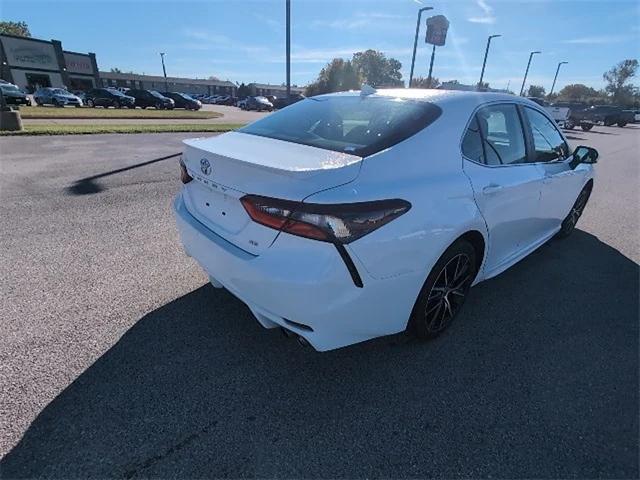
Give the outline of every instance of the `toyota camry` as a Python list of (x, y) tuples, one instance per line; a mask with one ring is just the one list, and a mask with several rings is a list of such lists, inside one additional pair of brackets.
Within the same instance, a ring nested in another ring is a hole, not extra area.
[(185, 251), (203, 267), (214, 287), (224, 287), (247, 304), (264, 328), (279, 327), (321, 351), (407, 330), (424, 339), (438, 336), (456, 318), (473, 285), (499, 274), (555, 236), (564, 238), (572, 233), (593, 189), (593, 165), (599, 156), (594, 149), (582, 146), (573, 149), (545, 110), (525, 98), (505, 94), (408, 89), (377, 90), (364, 86), (362, 91), (323, 95), (303, 100), (231, 133), (210, 138), (186, 140), (180, 164), (183, 187), (173, 205)]

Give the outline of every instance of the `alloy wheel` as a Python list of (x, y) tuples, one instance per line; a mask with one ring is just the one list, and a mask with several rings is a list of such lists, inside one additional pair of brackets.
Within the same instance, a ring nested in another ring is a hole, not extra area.
[(473, 266), (468, 255), (461, 253), (449, 260), (439, 274), (428, 296), (424, 312), (427, 330), (433, 335), (445, 329), (458, 312), (464, 301), (473, 279)]

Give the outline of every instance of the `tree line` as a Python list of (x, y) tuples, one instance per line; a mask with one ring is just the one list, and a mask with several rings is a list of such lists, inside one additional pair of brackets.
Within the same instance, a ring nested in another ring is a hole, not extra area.
[(597, 90), (580, 83), (567, 85), (557, 92), (547, 96), (544, 86), (537, 85), (530, 85), (527, 91), (527, 96), (546, 98), (552, 102), (564, 102), (592, 104), (611, 104), (629, 107), (640, 107), (640, 88), (632, 84), (631, 80), (635, 77), (639, 66), (638, 59), (628, 59), (619, 63), (603, 74), (603, 78), (607, 83), (603, 89)]
[[(380, 51), (370, 49), (354, 53), (351, 59), (335, 58), (321, 69), (315, 81), (307, 85), (305, 92), (307, 96), (340, 91), (355, 90), (366, 84), (376, 87), (404, 87), (405, 83), (400, 72), (402, 65), (397, 59), (387, 57)], [(636, 76), (639, 64), (637, 59), (625, 59), (603, 74), (606, 85), (603, 89), (597, 90), (580, 83), (567, 85), (558, 92), (548, 96), (544, 87), (539, 85), (530, 85), (527, 91), (527, 96), (544, 97), (553, 102), (567, 102), (593, 104), (612, 104), (628, 107), (640, 108), (640, 89), (630, 82)], [(31, 36), (28, 25), (24, 22), (0, 21), (0, 33), (29, 37)], [(413, 88), (436, 88), (442, 84), (438, 78), (416, 77), (411, 84)], [(243, 84), (241, 88), (245, 94), (249, 89)], [(456, 80), (450, 80), (447, 84), (461, 83)], [(489, 83), (483, 83), (482, 88), (489, 88)], [(112, 71), (121, 72), (115, 67)]]
[[(382, 52), (371, 49), (354, 53), (351, 59), (334, 58), (321, 69), (316, 79), (306, 87), (305, 94), (311, 96), (326, 93), (360, 89), (363, 83), (376, 87), (404, 87), (405, 83), (400, 72), (402, 65), (398, 60), (386, 57)], [(639, 64), (637, 59), (625, 59), (603, 74), (606, 85), (603, 89), (597, 90), (583, 84), (573, 84), (567, 85), (555, 94), (547, 95), (544, 87), (539, 85), (530, 85), (526, 93), (527, 96), (542, 97), (552, 102), (565, 102), (593, 104), (612, 104), (628, 107), (640, 108), (640, 89), (630, 82), (636, 76)], [(461, 84), (456, 79), (442, 83), (438, 78), (417, 77), (413, 79), (412, 88), (437, 88), (443, 84)], [(489, 83), (483, 83), (481, 88), (489, 88)]]

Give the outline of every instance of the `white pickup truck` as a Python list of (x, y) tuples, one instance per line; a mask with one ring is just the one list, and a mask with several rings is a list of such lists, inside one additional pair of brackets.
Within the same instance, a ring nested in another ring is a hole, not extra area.
[(531, 100), (544, 107), (548, 111), (551, 116), (559, 125), (564, 126), (569, 119), (571, 113), (569, 107), (563, 107), (555, 106), (550, 104), (545, 100), (541, 98), (537, 97), (527, 97)]

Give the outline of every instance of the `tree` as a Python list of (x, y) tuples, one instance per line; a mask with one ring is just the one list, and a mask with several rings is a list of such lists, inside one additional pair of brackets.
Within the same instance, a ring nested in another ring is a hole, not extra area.
[(115, 67), (113, 68), (111, 68), (110, 71), (112, 73), (123, 73), (119, 68)]
[(606, 91), (612, 95), (614, 103), (627, 103), (634, 95), (634, 87), (626, 83), (636, 75), (639, 63), (637, 59), (626, 59), (615, 66), (603, 74), (603, 78), (607, 81)]
[(546, 89), (542, 86), (536, 85), (530, 85), (528, 89), (527, 96), (532, 97), (544, 97), (546, 93)]
[(600, 102), (596, 101), (601, 97), (600, 93), (596, 90), (583, 84), (570, 84), (562, 88), (558, 93), (558, 98), (559, 98), (565, 101), (577, 103), (591, 103), (593, 100), (595, 104)]
[(413, 79), (412, 86), (414, 88), (436, 88), (442, 84), (439, 79), (432, 76), (430, 84), (427, 77), (417, 77)]
[(5, 34), (18, 36), (25, 37), (32, 37), (28, 26), (26, 22), (22, 21), (17, 22), (7, 21), (0, 21), (0, 34)]
[(240, 98), (244, 98), (251, 95), (251, 91), (249, 87), (243, 83), (238, 87), (237, 92), (237, 96)]
[(339, 58), (335, 58), (325, 66), (320, 72), (316, 80), (307, 86), (305, 92), (306, 96), (311, 96), (326, 93), (355, 89), (359, 89), (361, 85), (361, 80), (357, 71), (351, 61), (346, 60)]
[(393, 58), (388, 58), (380, 51), (370, 49), (363, 52), (358, 52), (353, 55), (352, 63), (364, 83), (368, 84), (375, 87), (392, 86), (404, 86), (400, 70), (402, 66), (401, 62)]

